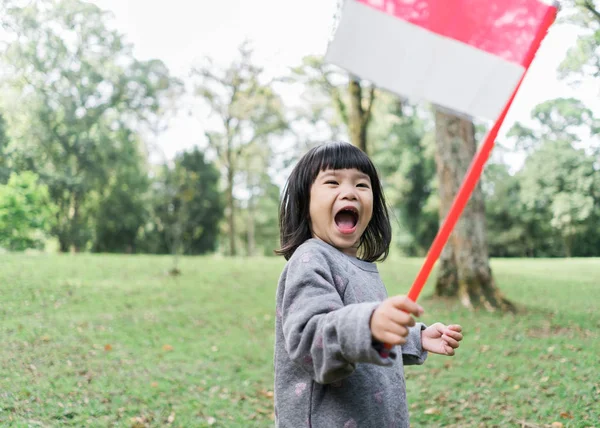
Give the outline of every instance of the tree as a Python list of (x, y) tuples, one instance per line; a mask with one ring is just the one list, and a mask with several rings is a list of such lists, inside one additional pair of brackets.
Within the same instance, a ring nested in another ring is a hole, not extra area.
[[(371, 85), (365, 89), (366, 84), (355, 78), (351, 78), (348, 86), (350, 99), (350, 104), (349, 113), (346, 120), (350, 133), (351, 142), (366, 153), (368, 153), (367, 140), (367, 131), (371, 118), (371, 112), (375, 97), (375, 86)], [(363, 93), (366, 89), (368, 95), (364, 96)]]
[(507, 165), (500, 163), (489, 163), (486, 168), (483, 175), (482, 181), (486, 204), (487, 234), (491, 257), (550, 257), (559, 255), (561, 251), (556, 244), (556, 235), (550, 226), (550, 218), (548, 212), (529, 208), (523, 201), (522, 193), (526, 185), (523, 180), (521, 172), (511, 175)]
[(269, 170), (274, 167), (275, 159), (274, 151), (268, 143), (264, 142), (253, 146), (245, 153), (242, 160), (243, 166), (243, 192), (245, 196), (241, 201), (245, 220), (241, 225), (240, 229), (243, 233), (242, 239), (246, 244), (246, 255), (251, 256), (256, 255), (258, 250), (263, 254), (272, 255), (278, 245), (279, 235), (277, 216), (279, 201), (279, 187), (274, 184), (269, 174)]
[(535, 107), (531, 112), (531, 116), (535, 121), (539, 130), (531, 129), (518, 122), (511, 129), (508, 134), (509, 137), (516, 137), (519, 147), (526, 152), (532, 153), (548, 140), (556, 141), (577, 142), (581, 140), (580, 135), (585, 134), (589, 135), (586, 142), (592, 147), (593, 136), (600, 131), (600, 121), (594, 117), (593, 112), (580, 101), (574, 98), (558, 98), (543, 102)]
[(566, 57), (559, 67), (559, 76), (565, 79), (569, 78), (575, 83), (580, 82), (582, 77), (587, 76), (600, 77), (600, 3), (596, 0), (566, 0), (562, 6), (566, 10), (565, 21), (577, 25), (582, 33), (579, 37), (575, 45), (568, 50)]
[(172, 164), (165, 163), (154, 171), (151, 187), (149, 220), (140, 236), (140, 251), (175, 255), (174, 270), (177, 269), (178, 256), (182, 254), (197, 255), (215, 251), (218, 237), (219, 225), (223, 217), (224, 204), (218, 188), (219, 172), (215, 165), (205, 159), (204, 153), (196, 149), (178, 154)]
[[(440, 257), (440, 264), (435, 293), (438, 296), (458, 297), (462, 304), (468, 308), (481, 307), (491, 311), (498, 309), (503, 310), (514, 310), (514, 306), (505, 298), (497, 287), (491, 271), (486, 235), (486, 221), (482, 190), (480, 182), (473, 193)], [(476, 152), (475, 128), (472, 122), (437, 109), (435, 113), (436, 135), (436, 163), (440, 197), (440, 220), (445, 218)]]
[(347, 73), (337, 67), (324, 63), (322, 57), (308, 56), (302, 59), (302, 64), (292, 70), (292, 81), (299, 81), (329, 98), (329, 107), (333, 107), (347, 128), (351, 143), (368, 153), (368, 130), (372, 117), (372, 110), (376, 94), (376, 87), (353, 76), (348, 76)]
[(287, 127), (283, 111), (283, 103), (269, 82), (264, 82), (263, 69), (252, 63), (252, 49), (245, 43), (239, 47), (240, 58), (224, 69), (218, 69), (208, 58), (206, 64), (193, 69), (192, 75), (198, 79), (194, 90), (210, 109), (210, 115), (218, 119), (218, 125), (211, 127), (207, 126), (206, 136), (209, 145), (217, 154), (219, 161), (225, 172), (229, 245), (229, 254), (234, 257), (237, 253), (236, 240), (236, 206), (234, 192), (236, 177), (240, 171), (241, 165), (240, 160), (245, 152), (255, 144), (268, 141), (269, 137), (283, 132)]
[(140, 230), (148, 220), (148, 194), (150, 182), (147, 170), (144, 166), (144, 160), (138, 148), (140, 143), (136, 135), (125, 129), (121, 131), (130, 135), (123, 135), (118, 139), (123, 145), (119, 153), (119, 160), (113, 168), (113, 172), (109, 176), (104, 188), (93, 194), (90, 198), (98, 202), (92, 202), (96, 219), (93, 246), (93, 251), (104, 252), (133, 253), (137, 251), (137, 246)]
[(184, 182), (180, 181), (180, 196), (184, 201), (187, 220), (184, 224), (182, 229), (185, 254), (196, 255), (215, 251), (219, 230), (219, 225), (224, 215), (224, 204), (218, 188), (220, 174), (215, 165), (207, 161), (204, 154), (195, 147), (193, 151), (186, 151), (176, 158), (176, 170), (181, 171), (178, 175), (185, 178)]
[(85, 249), (92, 239), (94, 218), (89, 198), (108, 184), (113, 167), (120, 159), (122, 130), (158, 121), (167, 98), (178, 85), (161, 61), (138, 61), (133, 58), (131, 45), (126, 45), (119, 33), (107, 27), (107, 14), (94, 5), (77, 0), (46, 1), (38, 0), (23, 7), (9, 6), (2, 18), (10, 38), (2, 61), (7, 71), (5, 108), (16, 165), (36, 172), (49, 187), (52, 198), (59, 208), (55, 232), (59, 240), (61, 251)]
[(521, 176), (523, 184), (521, 195), (522, 201), (529, 209), (548, 213), (551, 226), (556, 229), (562, 239), (565, 256), (582, 255), (575, 253), (576, 239), (590, 233), (594, 234), (593, 226), (590, 221), (598, 212), (598, 202), (600, 198), (599, 180), (595, 177), (600, 173), (594, 167), (594, 161), (592, 157), (586, 155), (583, 150), (576, 150), (570, 143), (562, 141), (556, 141), (545, 144), (529, 158)]
[(25, 172), (20, 174), (12, 173), (7, 184), (0, 186), (0, 247), (16, 251), (20, 251), (30, 248), (42, 248), (52, 226), (56, 207), (51, 203), (47, 187), (39, 182), (39, 177), (32, 172)]
[(600, 167), (596, 161), (592, 144), (581, 144), (591, 150), (588, 155), (583, 148), (575, 148), (583, 141), (588, 142), (592, 140), (600, 127), (591, 110), (587, 109), (580, 101), (572, 98), (559, 98), (542, 103), (534, 108), (532, 115), (536, 122), (536, 129), (529, 129), (518, 122), (508, 134), (516, 137), (519, 144), (529, 149), (531, 153), (519, 175), (522, 185), (520, 197), (526, 208), (545, 215), (545, 223), (551, 225), (562, 241), (563, 255), (588, 255), (587, 250), (577, 246), (577, 241), (587, 236), (598, 236), (594, 225), (600, 210)]
[(279, 235), (278, 218), (280, 195), (280, 188), (272, 182), (271, 178), (266, 174), (261, 175), (260, 193), (256, 196), (254, 221), (255, 223), (255, 240), (256, 248), (262, 250), (262, 254), (266, 256), (275, 256), (274, 251), (280, 246)]
[(8, 138), (6, 130), (6, 122), (2, 114), (0, 112), (0, 184), (4, 184), (7, 182), (10, 175), (10, 169), (8, 161), (6, 152), (9, 144)]

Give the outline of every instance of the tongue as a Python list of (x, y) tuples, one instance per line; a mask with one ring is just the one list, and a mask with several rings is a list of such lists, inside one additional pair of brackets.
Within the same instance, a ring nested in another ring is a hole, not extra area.
[(341, 230), (351, 230), (355, 225), (355, 219), (353, 215), (349, 213), (345, 212), (342, 212), (336, 215), (336, 223)]

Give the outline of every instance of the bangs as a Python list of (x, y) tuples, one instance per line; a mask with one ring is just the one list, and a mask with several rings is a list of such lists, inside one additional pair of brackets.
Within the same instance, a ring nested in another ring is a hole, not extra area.
[(313, 154), (312, 162), (309, 162), (310, 173), (313, 182), (319, 173), (319, 172), (331, 169), (333, 170), (346, 169), (356, 169), (368, 175), (372, 181), (377, 180), (377, 173), (372, 163), (366, 154), (361, 150), (350, 143), (342, 142), (325, 144), (316, 148)]

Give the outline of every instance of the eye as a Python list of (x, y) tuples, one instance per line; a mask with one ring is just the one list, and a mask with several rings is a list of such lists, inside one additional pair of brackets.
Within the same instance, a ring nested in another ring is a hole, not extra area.
[(359, 183), (358, 182), (357, 187), (367, 188), (368, 190), (369, 186), (367, 183)]
[(338, 185), (339, 183), (337, 181), (333, 180), (329, 180), (325, 182), (325, 184)]

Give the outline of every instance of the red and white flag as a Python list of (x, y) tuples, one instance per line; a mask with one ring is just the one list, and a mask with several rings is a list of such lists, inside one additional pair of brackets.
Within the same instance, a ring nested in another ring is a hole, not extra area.
[(541, 30), (545, 34), (556, 14), (556, 4), (547, 0), (345, 0), (337, 30), (325, 56), (326, 62), (337, 65), (360, 78), (373, 82), (377, 86), (417, 102), (423, 100), (470, 116), (496, 120), (528, 67), (528, 52)]

